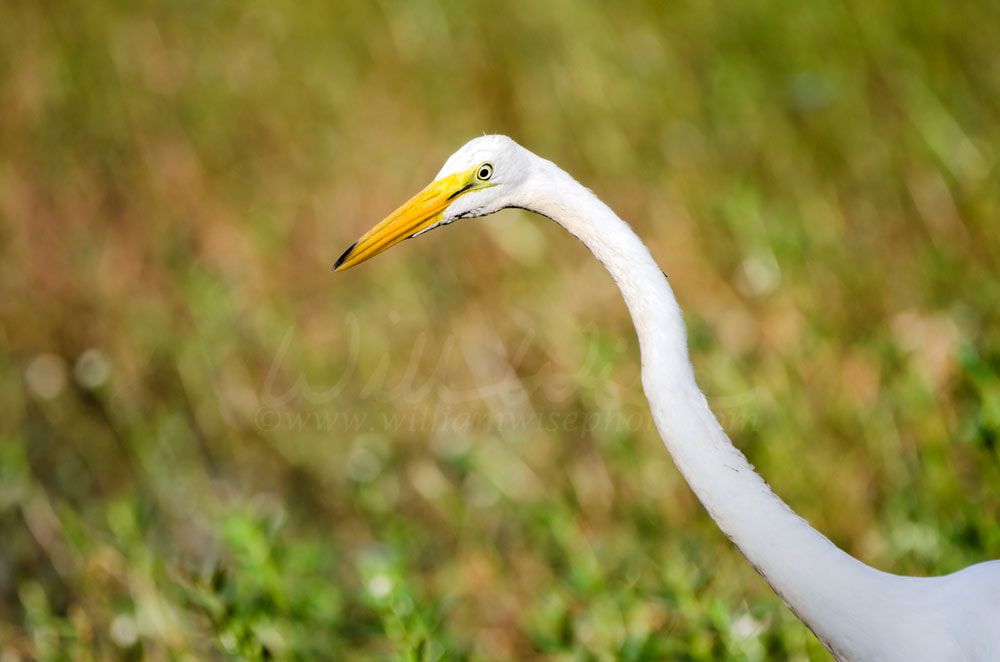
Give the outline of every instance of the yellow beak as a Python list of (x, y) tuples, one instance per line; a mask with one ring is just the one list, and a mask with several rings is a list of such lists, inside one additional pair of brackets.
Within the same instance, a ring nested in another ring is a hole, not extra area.
[(338, 259), (332, 268), (336, 271), (341, 271), (361, 263), (382, 252), (401, 241), (429, 228), (441, 220), (444, 210), (457, 198), (467, 193), (491, 185), (476, 179), (477, 167), (467, 171), (453, 174), (432, 183), (367, 232)]

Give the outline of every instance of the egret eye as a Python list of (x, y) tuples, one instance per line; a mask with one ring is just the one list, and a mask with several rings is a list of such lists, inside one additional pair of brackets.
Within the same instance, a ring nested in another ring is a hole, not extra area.
[(493, 176), (494, 168), (493, 164), (487, 162), (480, 166), (477, 172), (477, 179), (484, 181), (488, 180)]

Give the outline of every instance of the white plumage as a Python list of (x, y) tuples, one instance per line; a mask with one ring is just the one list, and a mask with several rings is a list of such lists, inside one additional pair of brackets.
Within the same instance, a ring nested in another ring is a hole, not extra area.
[(470, 141), (448, 159), (435, 182), (358, 241), (338, 261), (334, 268), (345, 269), (374, 255), (401, 240), (462, 218), (483, 216), (508, 207), (520, 207), (549, 217), (582, 241), (606, 267), (622, 293), (634, 323), (641, 347), (643, 387), (659, 432), (676, 465), (716, 523), (781, 598), (839, 660), (855, 662), (976, 661), (1000, 660), (1000, 561), (982, 563), (944, 577), (918, 578), (893, 575), (871, 568), (837, 548), (776, 496), (725, 434), (696, 383), (687, 350), (686, 333), (680, 308), (662, 271), (630, 227), (592, 193), (552, 163), (537, 156), (505, 136), (485, 136)]

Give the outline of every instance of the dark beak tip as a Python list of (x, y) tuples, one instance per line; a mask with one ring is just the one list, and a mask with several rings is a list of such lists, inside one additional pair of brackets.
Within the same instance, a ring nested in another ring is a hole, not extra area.
[(357, 245), (358, 242), (355, 242), (341, 255), (333, 265), (332, 270), (335, 271), (345, 262), (348, 257), (352, 252)]

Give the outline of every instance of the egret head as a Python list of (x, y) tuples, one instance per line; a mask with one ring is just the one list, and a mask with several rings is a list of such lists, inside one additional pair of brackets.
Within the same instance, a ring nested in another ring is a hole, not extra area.
[(333, 269), (340, 271), (361, 263), (403, 240), (461, 219), (488, 215), (506, 207), (516, 206), (517, 192), (528, 176), (531, 154), (506, 136), (489, 135), (474, 139), (463, 146), (448, 159), (433, 182), (365, 234), (337, 260)]

